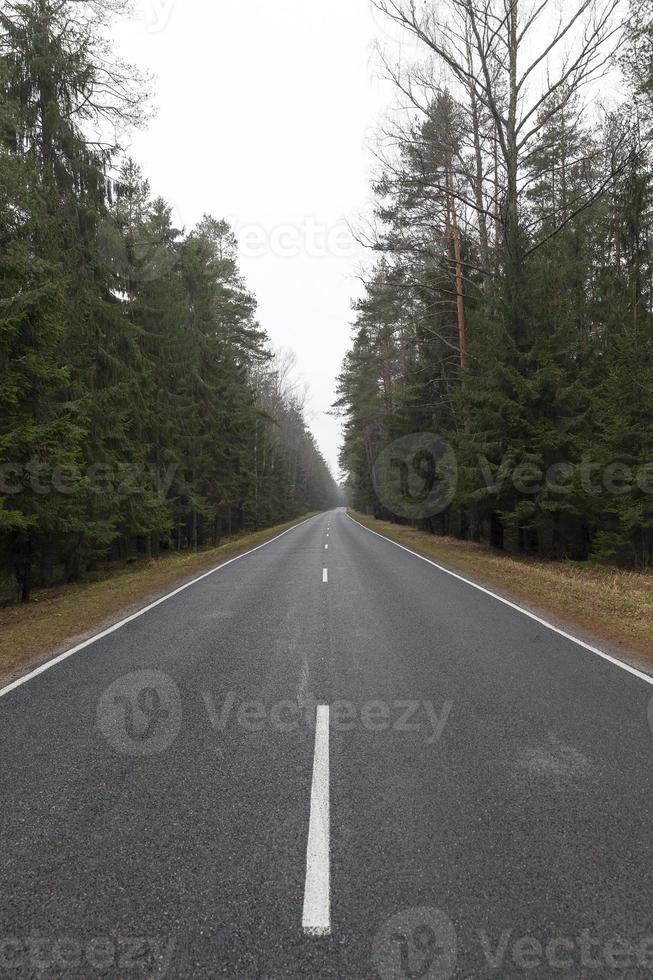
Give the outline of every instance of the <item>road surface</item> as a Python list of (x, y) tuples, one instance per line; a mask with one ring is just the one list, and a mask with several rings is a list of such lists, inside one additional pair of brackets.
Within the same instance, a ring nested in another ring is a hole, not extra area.
[(319, 516), (195, 583), (0, 697), (2, 859), (0, 874), (0, 977), (139, 977), (643, 977), (653, 975), (653, 924), (650, 683), (356, 524), (342, 510)]

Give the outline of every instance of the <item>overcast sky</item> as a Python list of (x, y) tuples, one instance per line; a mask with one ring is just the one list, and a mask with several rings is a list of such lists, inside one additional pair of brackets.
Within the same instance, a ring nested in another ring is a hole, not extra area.
[(260, 319), (275, 347), (291, 348), (296, 353), (298, 373), (310, 388), (310, 424), (325, 456), (336, 474), (340, 423), (327, 415), (334, 398), (334, 383), (350, 338), (351, 300), (361, 292), (356, 276), (369, 257), (352, 241), (345, 224), (370, 208), (373, 159), (368, 146), (393, 96), (389, 84), (379, 80), (373, 44), (385, 28), (366, 0), (135, 0), (136, 18), (116, 26), (119, 53), (154, 74), (157, 114), (146, 130), (135, 134), (129, 151), (142, 164), (155, 192), (173, 204), (177, 220), (189, 229), (205, 212), (231, 220), (241, 240), (241, 268), (258, 301)]

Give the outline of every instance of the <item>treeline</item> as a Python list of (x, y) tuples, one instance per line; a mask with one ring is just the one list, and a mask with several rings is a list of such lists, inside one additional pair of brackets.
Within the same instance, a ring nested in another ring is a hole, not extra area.
[(422, 527), (518, 552), (579, 559), (595, 557), (641, 567), (653, 562), (653, 162), (651, 151), (653, 96), (653, 7), (650, 1), (616, 2), (551, 2), (449, 0), (443, 4), (380, 0), (374, 5), (417, 44), (424, 56), (417, 65), (395, 67), (387, 54), (383, 60), (409, 112), (394, 115), (382, 133), (375, 222), (364, 234), (379, 256), (356, 308), (354, 338), (340, 377), (338, 408), (345, 420), (343, 460), (357, 508), (391, 518), (399, 512), (379, 485), (375, 465), (382, 452), (406, 434), (436, 433), (452, 447), (458, 477), (446, 509), (428, 505), (434, 481), (451, 479), (451, 459), (435, 451), (426, 463), (421, 440), (397, 442), (396, 457), (383, 472), (406, 482), (394, 490), (415, 502)]
[(113, 56), (106, 42), (108, 20), (122, 11), (120, 1), (24, 0), (19, 4), (0, 2), (0, 528), (0, 597), (28, 599), (32, 586), (76, 579), (98, 560), (218, 543), (223, 535), (268, 525), (333, 505), (337, 487), (306, 425), (301, 402), (256, 320), (256, 303), (238, 271), (236, 239), (227, 224), (206, 216), (190, 234), (175, 228), (167, 202), (152, 198), (147, 182), (133, 161), (120, 161), (117, 133), (140, 121), (145, 89), (136, 72)]

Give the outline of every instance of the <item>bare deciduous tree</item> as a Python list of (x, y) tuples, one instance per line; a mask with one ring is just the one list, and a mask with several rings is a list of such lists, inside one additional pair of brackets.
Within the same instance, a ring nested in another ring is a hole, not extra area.
[[(518, 280), (526, 257), (542, 243), (527, 241), (521, 219), (521, 198), (531, 176), (530, 159), (544, 130), (581, 90), (607, 73), (623, 32), (624, 20), (621, 0), (528, 0), (450, 0), (445, 4), (419, 4), (414, 0), (372, 0), (375, 7), (394, 23), (410, 33), (430, 53), (433, 64), (461, 103), (466, 102), (470, 116), (474, 167), (470, 177), (472, 192), (466, 204), (476, 210), (482, 263), (487, 266), (489, 258), (487, 219), (492, 215), (498, 217), (496, 236), (504, 245), (504, 267), (509, 280)], [(413, 67), (407, 72), (395, 68), (390, 75), (413, 105), (424, 109), (433, 90), (433, 71)], [(586, 198), (575, 202), (576, 211), (559, 215), (560, 228), (606, 188), (604, 183), (588, 189)]]

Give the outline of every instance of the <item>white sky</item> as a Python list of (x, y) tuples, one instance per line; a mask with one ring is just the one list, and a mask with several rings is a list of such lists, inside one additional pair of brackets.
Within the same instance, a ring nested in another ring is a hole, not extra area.
[(229, 219), (241, 237), (241, 269), (259, 301), (259, 319), (276, 347), (292, 348), (297, 358), (297, 372), (310, 388), (309, 421), (320, 446), (336, 475), (341, 423), (326, 414), (334, 399), (334, 384), (350, 339), (351, 300), (361, 292), (356, 275), (371, 257), (350, 238), (344, 223), (369, 209), (374, 161), (367, 147), (394, 95), (388, 83), (379, 80), (373, 43), (386, 29), (366, 0), (170, 0), (135, 0), (135, 18), (116, 26), (119, 54), (154, 74), (157, 114), (146, 130), (135, 134), (129, 152), (141, 163), (154, 191), (174, 205), (176, 220), (189, 229), (206, 212)]

